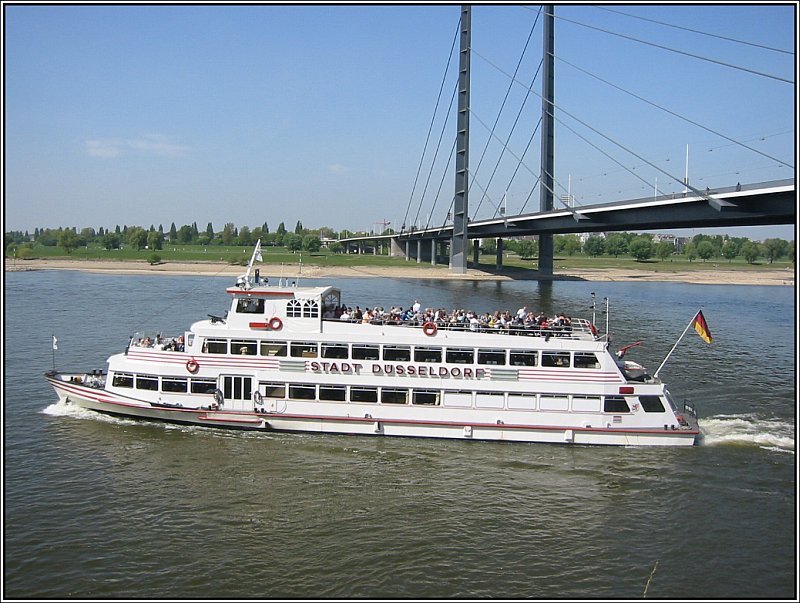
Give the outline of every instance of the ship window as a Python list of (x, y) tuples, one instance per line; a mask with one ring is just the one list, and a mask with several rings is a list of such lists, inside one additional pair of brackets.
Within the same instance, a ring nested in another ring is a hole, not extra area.
[(310, 400), (314, 400), (316, 397), (316, 387), (312, 385), (289, 385), (289, 398), (293, 399)]
[(540, 395), (540, 410), (547, 411), (568, 411), (569, 401), (567, 397), (568, 396), (545, 395)]
[(290, 355), (293, 357), (297, 357), (310, 358), (317, 357), (317, 344), (313, 342), (292, 342), (290, 345)]
[(227, 340), (223, 339), (206, 339), (203, 346), (203, 352), (211, 354), (227, 354), (227, 350), (228, 344)]
[(157, 391), (158, 389), (158, 379), (156, 376), (144, 375), (137, 375), (136, 380), (136, 389), (150, 390)]
[(231, 340), (231, 353), (242, 355), (256, 355), (257, 353), (258, 345), (256, 341), (252, 340)]
[(510, 351), (510, 365), (515, 366), (537, 366), (538, 362), (538, 352), (534, 351)]
[(322, 344), (322, 350), (321, 357), (326, 358), (344, 359), (348, 358), (348, 348), (347, 344)]
[(459, 349), (455, 348), (448, 348), (446, 351), (446, 362), (450, 363), (471, 364), (474, 362), (474, 350), (470, 348)]
[(320, 385), (319, 388), (319, 399), (327, 401), (346, 401), (346, 386)]
[(417, 405), (423, 405), (438, 406), (440, 402), (440, 392), (437, 390), (413, 390), (412, 404)]
[(133, 376), (132, 374), (124, 373), (115, 373), (112, 382), (113, 386), (120, 387), (133, 388), (134, 385)]
[(381, 403), (386, 404), (406, 404), (408, 400), (408, 389), (403, 389), (381, 388)]
[(287, 304), (287, 317), (302, 317), (302, 305), (300, 300), (290, 300)]
[(639, 400), (645, 412), (664, 412), (665, 410), (662, 402), (659, 396), (639, 396)]
[(476, 407), (481, 408), (503, 408), (504, 404), (504, 394), (478, 392), (476, 395)]
[(315, 300), (305, 300), (303, 307), (303, 317), (310, 318), (319, 318), (319, 303)]
[(161, 388), (163, 392), (187, 393), (187, 379), (166, 378), (162, 378)]
[(350, 387), (350, 400), (353, 402), (364, 402), (377, 403), (377, 388), (361, 387)]
[(627, 402), (623, 397), (613, 396), (607, 396), (604, 401), (604, 412), (610, 413), (631, 412)]
[(378, 360), (380, 356), (379, 351), (379, 345), (357, 344), (353, 344), (351, 352), (352, 359), (357, 360)]
[(287, 356), (287, 344), (284, 340), (280, 342), (276, 341), (262, 341), (260, 350), (262, 356), (276, 356), (283, 357)]
[(410, 347), (406, 346), (383, 346), (383, 361), (410, 361), (411, 357)]
[(506, 365), (506, 354), (505, 350), (489, 349), (479, 349), (477, 355), (478, 364), (491, 365)]
[(414, 347), (414, 358), (415, 362), (441, 362), (442, 356), (442, 348), (426, 347)]
[(254, 298), (240, 298), (237, 302), (236, 311), (237, 313), (256, 314), (264, 314), (264, 299)]
[(212, 394), (216, 388), (216, 381), (211, 379), (205, 379), (191, 378), (190, 385), (191, 393), (202, 394)]
[(264, 392), (263, 396), (269, 398), (274, 398), (281, 399), (285, 398), (286, 394), (286, 384), (282, 383), (268, 383), (262, 383), (260, 384)]
[(509, 394), (508, 399), (508, 409), (529, 410), (535, 410), (537, 397), (533, 394), (523, 395), (525, 394)]
[(600, 369), (600, 362), (596, 355), (592, 353), (574, 353), (574, 368), (593, 369)]
[(570, 354), (567, 352), (542, 352), (542, 367), (569, 367), (570, 363)]
[(582, 412), (599, 412), (601, 408), (601, 400), (599, 397), (583, 396), (572, 396), (572, 407), (573, 411)]
[(472, 392), (468, 391), (444, 391), (443, 402), (444, 406), (459, 407), (465, 407), (467, 408), (472, 406)]

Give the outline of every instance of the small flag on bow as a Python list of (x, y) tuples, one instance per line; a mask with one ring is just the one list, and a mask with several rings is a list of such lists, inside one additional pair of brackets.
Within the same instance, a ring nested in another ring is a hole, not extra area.
[(700, 337), (705, 341), (711, 345), (713, 339), (705, 319), (701, 310), (700, 310), (692, 321), (692, 325)]

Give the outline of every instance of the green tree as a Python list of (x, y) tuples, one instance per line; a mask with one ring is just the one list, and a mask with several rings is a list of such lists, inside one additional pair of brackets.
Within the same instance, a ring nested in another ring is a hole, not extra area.
[(291, 233), (287, 233), (284, 237), (284, 244), (289, 251), (296, 252), (301, 250), (303, 241), (301, 236)]
[(333, 241), (335, 242), (330, 243), (328, 247), (328, 248), (331, 253), (339, 254), (343, 252), (344, 250), (344, 246), (340, 243), (337, 241)]
[(299, 235), (303, 234), (303, 226), (300, 220), (298, 220), (295, 227), (294, 233)]
[(239, 233), (237, 239), (237, 245), (244, 246), (249, 246), (253, 244), (252, 236), (249, 227), (243, 226), (239, 229)]
[(278, 227), (276, 231), (277, 234), (282, 235), (286, 235), (287, 231), (283, 222), (281, 222)]
[(67, 254), (71, 254), (74, 250), (78, 248), (80, 240), (77, 234), (73, 229), (67, 228), (62, 231), (58, 238), (58, 244), (65, 250)]
[(628, 243), (625, 237), (620, 234), (614, 234), (609, 236), (606, 242), (606, 251), (609, 255), (613, 255), (616, 259), (620, 255), (626, 254), (628, 251)]
[(764, 240), (763, 245), (764, 254), (769, 264), (772, 264), (775, 260), (780, 258), (787, 254), (789, 247), (788, 241), (776, 238), (769, 238)]
[(683, 254), (688, 258), (686, 259), (690, 262), (697, 258), (697, 248), (695, 244), (691, 242), (689, 242), (684, 245)]
[(150, 250), (161, 250), (163, 247), (163, 233), (154, 230), (147, 233), (147, 245)]
[(597, 257), (604, 254), (606, 243), (605, 238), (594, 235), (588, 238), (584, 244), (584, 253), (592, 257)]
[(722, 249), (722, 256), (727, 259), (728, 259), (729, 263), (739, 254), (739, 247), (735, 244), (728, 242)]
[(707, 240), (701, 240), (697, 245), (697, 255), (705, 262), (709, 259), (714, 256), (714, 247), (711, 241)]
[(741, 248), (741, 253), (747, 263), (752, 264), (756, 261), (760, 254), (760, 251), (757, 244), (756, 244), (751, 241), (746, 241)]
[(207, 235), (209, 241), (213, 241), (215, 233), (214, 232), (213, 226), (211, 222), (210, 221), (207, 225), (206, 232), (206, 237)]
[(653, 245), (652, 240), (647, 237), (639, 237), (630, 242), (629, 249), (630, 254), (638, 261), (644, 261), (650, 258), (653, 253)]
[(309, 252), (318, 252), (321, 247), (321, 241), (318, 236), (309, 234), (310, 235), (305, 235), (302, 239), (302, 248)]
[(655, 248), (655, 255), (662, 261), (664, 261), (672, 255), (675, 251), (675, 247), (673, 243), (668, 241), (660, 241)]
[(127, 242), (134, 247), (137, 251), (143, 249), (147, 244), (148, 233), (142, 228), (137, 226), (129, 229), (126, 235)]
[(524, 239), (519, 241), (518, 248), (518, 253), (522, 259), (534, 259), (537, 255), (538, 247), (535, 241), (531, 239)]
[(115, 232), (108, 232), (100, 238), (99, 242), (102, 247), (107, 250), (115, 249), (119, 249), (122, 241), (121, 235)]
[(169, 241), (174, 244), (177, 240), (177, 230), (174, 221), (171, 225), (169, 233)]
[(221, 236), (223, 245), (228, 246), (233, 245), (236, 235), (236, 231), (234, 223), (226, 223), (223, 228), (222, 234)]
[(191, 225), (184, 225), (179, 228), (177, 238), (178, 242), (186, 244), (190, 244), (193, 240), (193, 231)]

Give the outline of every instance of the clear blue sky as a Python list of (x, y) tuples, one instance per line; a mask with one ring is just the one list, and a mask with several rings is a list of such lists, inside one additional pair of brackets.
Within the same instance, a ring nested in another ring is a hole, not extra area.
[[(453, 195), (454, 167), (445, 165), (455, 134), (453, 111), (446, 113), (455, 81), (457, 57), (445, 71), (458, 24), (460, 5), (408, 5), (30, 6), (5, 3), (4, 7), (5, 57), (5, 230), (32, 230), (36, 227), (142, 225), (214, 224), (295, 226), (383, 230), (376, 222), (442, 224)], [(556, 12), (556, 177), (561, 194), (568, 190), (584, 205), (681, 190), (682, 186), (646, 162), (683, 179), (688, 144), (690, 183), (701, 188), (795, 177), (795, 5), (781, 5), (558, 6)], [(470, 165), (477, 178), (470, 192), (471, 215), (480, 203), (477, 218), (491, 217), (507, 188), (508, 214), (520, 211), (539, 171), (538, 133), (515, 179), (510, 178), (542, 113), (538, 78), (500, 163), (501, 148), (542, 56), (541, 21), (536, 26), (493, 138), (489, 134), (540, 7), (475, 5), (472, 12), (472, 123)], [(587, 75), (584, 70), (763, 153), (752, 152), (653, 107)], [(794, 238), (793, 226), (730, 229), (733, 236)], [(754, 73), (640, 43), (598, 29), (607, 30), (760, 73)], [(442, 79), (446, 86), (419, 177), (418, 172)], [(677, 28), (698, 30), (752, 43), (745, 45)], [(430, 162), (441, 131), (445, 133), (433, 171)], [(538, 204), (538, 188), (524, 210), (533, 212)], [(581, 120), (618, 144), (581, 125)], [(601, 147), (613, 160), (577, 136)]]

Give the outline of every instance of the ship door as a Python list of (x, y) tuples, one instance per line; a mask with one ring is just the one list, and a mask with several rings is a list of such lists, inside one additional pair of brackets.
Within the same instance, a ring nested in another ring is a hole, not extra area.
[(246, 376), (222, 375), (220, 378), (220, 388), (222, 392), (224, 401), (224, 409), (229, 410), (253, 411), (252, 392), (252, 384), (253, 378)]

